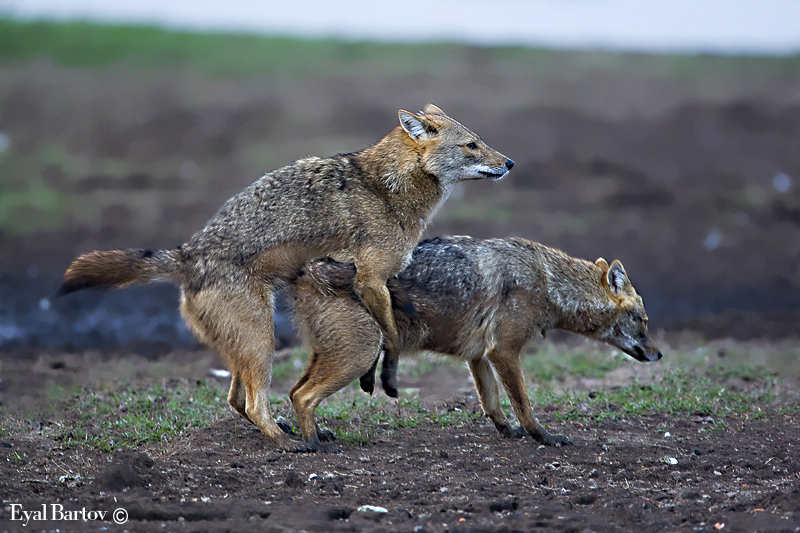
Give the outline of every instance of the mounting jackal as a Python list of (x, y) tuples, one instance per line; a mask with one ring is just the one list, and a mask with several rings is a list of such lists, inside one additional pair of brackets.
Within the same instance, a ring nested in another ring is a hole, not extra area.
[(132, 249), (90, 252), (77, 258), (65, 273), (62, 294), (94, 286), (122, 286), (132, 283), (168, 279), (181, 287), (181, 314), (200, 340), (218, 350), (226, 361), (233, 376), (227, 401), (282, 449), (293, 450), (297, 447), (275, 422), (269, 408), (269, 391), (274, 344), (273, 295), (278, 287), (292, 282), (308, 260), (329, 256), (354, 262), (356, 271), (353, 286), (364, 306), (380, 325), (387, 349), (392, 349), (397, 337), (386, 280), (405, 267), (424, 228), (456, 183), (463, 180), (504, 178), (514, 162), (486, 145), (480, 137), (429, 103), (420, 114), (399, 110), (400, 124), (376, 144), (361, 151), (324, 158), (310, 157), (266, 174), (225, 203), (204, 228), (178, 249), (157, 251)]
[[(400, 340), (395, 355), (431, 351), (467, 360), (485, 413), (505, 438), (528, 434), (545, 445), (572, 444), (566, 436), (549, 434), (533, 416), (523, 376), (520, 355), (527, 341), (552, 329), (562, 329), (613, 345), (639, 361), (656, 361), (663, 356), (648, 333), (648, 321), (642, 300), (633, 288), (621, 263), (599, 259), (594, 263), (569, 256), (563, 252), (522, 238), (480, 240), (469, 237), (443, 237), (421, 242), (414, 251), (410, 265), (388, 283)], [(352, 264), (319, 259), (308, 264), (296, 285), (296, 320), (311, 350), (310, 362), (290, 394), (303, 436), (311, 450), (321, 447), (313, 412), (320, 402), (367, 372), (374, 372), (380, 354), (383, 336), (380, 328), (355, 297), (353, 281), (356, 270)], [(512, 428), (502, 411), (494, 371), (499, 376), (522, 428)]]

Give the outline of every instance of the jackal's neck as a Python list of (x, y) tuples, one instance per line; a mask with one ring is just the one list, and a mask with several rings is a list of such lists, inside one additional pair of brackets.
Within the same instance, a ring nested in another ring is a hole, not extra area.
[(436, 176), (424, 170), (422, 161), (423, 149), (417, 144), (398, 126), (374, 145), (352, 154), (364, 172), (364, 177), (373, 183), (379, 193), (409, 216), (420, 217), (427, 221), (447, 194), (442, 188), (440, 181)]
[(549, 311), (551, 327), (589, 336), (593, 334), (613, 311), (614, 307), (602, 285), (603, 271), (593, 263), (585, 260), (572, 257), (560, 251), (542, 246), (538, 253), (542, 267), (543, 280), (545, 287), (546, 306)]

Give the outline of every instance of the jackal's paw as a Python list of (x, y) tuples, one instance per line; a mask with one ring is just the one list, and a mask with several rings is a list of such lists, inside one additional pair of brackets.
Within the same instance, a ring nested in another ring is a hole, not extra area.
[(565, 446), (572, 445), (572, 442), (567, 436), (558, 434), (547, 434), (541, 442), (545, 445), (552, 446)]
[(526, 436), (527, 432), (521, 426), (517, 426), (513, 427), (508, 424), (501, 424), (496, 426), (498, 430), (504, 438), (522, 438)]
[(310, 439), (302, 443), (296, 445), (296, 447), (292, 451), (300, 453), (340, 453), (341, 450), (330, 444), (322, 443), (318, 437), (313, 437)]
[(282, 451), (287, 452), (294, 452), (305, 451), (299, 448), (304, 448), (303, 444), (293, 440), (286, 436), (285, 439), (280, 439), (275, 442), (276, 446)]
[(398, 385), (397, 381), (396, 370), (393, 372), (382, 372), (381, 376), (382, 386), (385, 392), (389, 397), (396, 398), (398, 397)]
[(360, 378), (360, 386), (362, 390), (370, 395), (372, 395), (374, 391), (375, 377), (375, 372), (374, 368)]
[(286, 450), (293, 453), (314, 453), (318, 451), (318, 448), (315, 448), (302, 443), (300, 444), (296, 444), (292, 449)]
[(326, 428), (321, 428), (317, 428), (318, 439), (322, 442), (332, 442), (336, 440), (334, 432)]

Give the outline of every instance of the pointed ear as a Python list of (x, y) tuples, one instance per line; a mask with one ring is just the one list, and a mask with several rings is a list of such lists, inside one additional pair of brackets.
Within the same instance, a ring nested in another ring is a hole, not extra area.
[(442, 110), (437, 106), (429, 102), (423, 109), (423, 113), (427, 115), (446, 115), (443, 110)]
[(612, 262), (606, 275), (606, 279), (609, 287), (614, 293), (620, 293), (630, 285), (630, 282), (623, 266), (618, 260)]
[(399, 110), (399, 118), (402, 127), (413, 140), (431, 139), (435, 136), (437, 131), (435, 126), (423, 116), (416, 115), (404, 110)]
[(595, 262), (595, 265), (599, 267), (603, 272), (607, 272), (609, 270), (609, 266), (605, 259), (601, 257), (602, 258), (598, 258)]

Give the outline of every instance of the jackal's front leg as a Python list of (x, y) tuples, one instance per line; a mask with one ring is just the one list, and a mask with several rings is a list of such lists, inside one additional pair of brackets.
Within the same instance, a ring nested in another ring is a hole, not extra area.
[(541, 444), (554, 446), (559, 445), (572, 445), (571, 440), (564, 435), (556, 434), (550, 434), (536, 419), (533, 415), (523, 376), (520, 358), (521, 345), (515, 348), (506, 347), (490, 350), (487, 354), (488, 358), (498, 375), (501, 381), (515, 413), (525, 431)]
[(399, 354), (394, 351), (390, 351), (387, 349), (384, 354), (381, 375), (381, 381), (384, 390), (389, 397), (396, 398), (398, 397), (398, 390), (397, 373), (399, 361)]
[[(398, 398), (397, 370), (400, 357), (393, 352), (384, 352), (381, 376), (381, 381), (383, 389), (389, 397)], [(376, 370), (380, 357), (375, 360), (375, 361), (370, 369), (364, 375), (360, 377), (360, 386), (363, 391), (371, 395), (373, 394), (374, 390)]]
[(520, 438), (525, 435), (525, 431), (519, 427), (515, 428), (511, 426), (501, 407), (499, 391), (492, 367), (486, 357), (483, 356), (478, 359), (469, 360), (469, 365), (484, 413), (494, 424), (503, 437), (508, 438)]
[(360, 386), (363, 391), (371, 395), (372, 395), (374, 391), (375, 379), (376, 370), (378, 362), (380, 358), (378, 356), (370, 368), (365, 374), (360, 377)]

